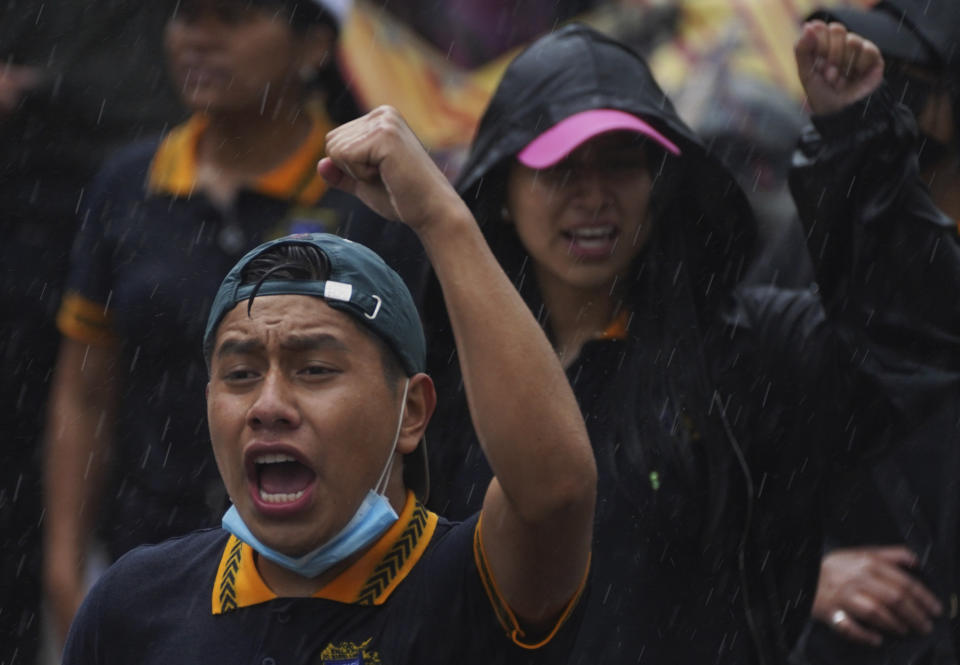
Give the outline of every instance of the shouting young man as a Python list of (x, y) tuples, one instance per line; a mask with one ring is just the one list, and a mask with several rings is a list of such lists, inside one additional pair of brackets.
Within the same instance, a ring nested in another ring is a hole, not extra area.
[(588, 569), (596, 480), (593, 456), (577, 403), (546, 337), (496, 262), (468, 210), (395, 110), (383, 107), (330, 133), (320, 173), (333, 185), (356, 195), (380, 214), (405, 223), (418, 233), (443, 286), (476, 429), (495, 474), (479, 514), (461, 524), (448, 522), (422, 507), (427, 483), (423, 434), (437, 400), (431, 379), (425, 373), (425, 342), (414, 303), (399, 277), (366, 247), (325, 234), (290, 236), (255, 248), (231, 269), (214, 300), (203, 341), (210, 371), (207, 399), (211, 438), (217, 464), (233, 503), (220, 529), (202, 531), (133, 552), (114, 564), (88, 596), (72, 628), (65, 654), (65, 663), (443, 663), (560, 662), (575, 634), (574, 612)]

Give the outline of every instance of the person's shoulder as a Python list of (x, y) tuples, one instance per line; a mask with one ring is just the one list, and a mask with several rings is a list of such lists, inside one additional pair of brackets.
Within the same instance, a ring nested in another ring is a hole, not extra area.
[(477, 527), (479, 512), (463, 521), (453, 521), (439, 516), (430, 541), (410, 577), (413, 587), (421, 587), (434, 597), (455, 597), (461, 602), (466, 588), (478, 576), (477, 560), (475, 554)]
[(219, 527), (196, 531), (166, 540), (160, 543), (140, 546), (121, 556), (107, 571), (110, 576), (124, 580), (124, 585), (129, 584), (134, 579), (141, 580), (143, 584), (162, 585), (173, 579), (180, 579), (198, 575), (211, 578), (215, 570), (230, 534)]
[(455, 521), (439, 516), (429, 542), (416, 567), (415, 579), (422, 576), (427, 580), (432, 580), (429, 586), (434, 587), (434, 581), (448, 576), (451, 581), (460, 577), (465, 567), (471, 566), (474, 560), (473, 555), (474, 537), (478, 515), (474, 515), (463, 521)]
[[(425, 596), (431, 598), (430, 607), (447, 607), (430, 619), (437, 625), (446, 625), (453, 616), (464, 616), (464, 612), (472, 613), (481, 594), (476, 593), (480, 587), (474, 588), (477, 572), (474, 554), (474, 541), (478, 516), (474, 515), (463, 521), (454, 521), (438, 516), (428, 545), (402, 587), (403, 596), (413, 593), (412, 597), (420, 603)], [(455, 614), (446, 614), (455, 609)]]
[(442, 516), (438, 516), (437, 523), (430, 546), (431, 549), (438, 547), (448, 547), (457, 542), (467, 540), (472, 543), (473, 536), (481, 513), (477, 512), (463, 520), (451, 520)]
[(792, 328), (804, 322), (808, 325), (815, 325), (822, 317), (822, 305), (816, 285), (812, 284), (809, 288), (783, 288), (773, 285), (740, 285), (733, 293), (724, 314), (725, 322), (738, 328), (758, 329), (763, 334), (771, 334), (773, 328)]
[(772, 284), (741, 284), (733, 293), (735, 299), (745, 306), (761, 309), (772, 307), (777, 308), (792, 306), (806, 307), (819, 304), (818, 288), (812, 283), (807, 287), (785, 287)]
[(126, 186), (137, 191), (142, 190), (145, 185), (150, 166), (162, 138), (159, 134), (127, 144), (116, 149), (105, 159), (94, 181), (94, 188), (110, 187), (113, 191)]
[[(418, 575), (406, 600), (417, 603), (416, 625), (431, 627), (426, 631), (410, 630), (416, 653), (445, 654), (446, 662), (471, 663), (542, 663), (565, 662), (581, 621), (582, 603), (577, 603), (576, 615), (566, 618), (557, 634), (535, 646), (526, 646), (516, 641), (516, 618), (504, 601), (488, 567), (479, 534), (482, 512), (477, 512), (461, 522), (439, 518), (429, 548), (420, 562)], [(437, 635), (443, 635), (443, 643), (437, 643)], [(405, 611), (411, 605), (403, 604)]]
[(145, 171), (148, 167), (162, 139), (161, 135), (156, 135), (121, 146), (111, 153), (104, 162), (102, 172), (119, 172), (133, 168)]
[(197, 644), (196, 636), (209, 631), (213, 585), (218, 563), (230, 534), (220, 529), (208, 529), (168, 540), (159, 544), (141, 546), (120, 557), (97, 581), (82, 603), (67, 641), (64, 663), (117, 662), (170, 662), (166, 655), (158, 661), (158, 643), (164, 645), (160, 652), (188, 644)]
[(163, 607), (171, 611), (184, 606), (193, 607), (199, 597), (207, 595), (212, 589), (218, 565), (229, 536), (226, 531), (217, 528), (198, 531), (151, 545), (140, 546), (123, 555), (104, 572), (91, 591), (94, 601), (118, 621), (124, 621), (123, 616), (137, 614), (145, 608)]

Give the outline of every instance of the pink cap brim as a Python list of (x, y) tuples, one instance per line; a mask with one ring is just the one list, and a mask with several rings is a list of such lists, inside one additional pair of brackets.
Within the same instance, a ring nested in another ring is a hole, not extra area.
[(518, 153), (517, 158), (525, 166), (535, 169), (542, 169), (552, 166), (560, 161), (585, 142), (601, 134), (616, 131), (629, 131), (649, 137), (665, 150), (673, 155), (680, 155), (680, 149), (672, 142), (638, 117), (621, 111), (609, 109), (594, 109), (575, 114), (561, 121), (541, 134)]

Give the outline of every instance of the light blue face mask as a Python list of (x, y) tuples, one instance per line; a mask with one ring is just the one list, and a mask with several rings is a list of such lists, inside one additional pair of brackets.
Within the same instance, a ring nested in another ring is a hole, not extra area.
[(222, 518), (222, 527), (250, 546), (262, 556), (279, 565), (306, 578), (316, 577), (334, 565), (362, 549), (374, 541), (398, 520), (398, 515), (384, 494), (389, 478), (402, 425), (409, 382), (408, 378), (404, 387), (398, 424), (387, 462), (374, 489), (369, 490), (351, 520), (331, 539), (316, 549), (299, 557), (291, 557), (269, 547), (256, 538), (244, 522), (236, 508), (233, 504)]

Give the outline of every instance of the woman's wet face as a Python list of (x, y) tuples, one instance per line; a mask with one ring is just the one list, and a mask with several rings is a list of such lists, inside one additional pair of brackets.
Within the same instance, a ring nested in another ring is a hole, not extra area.
[(645, 245), (650, 233), (648, 211), (652, 182), (644, 139), (636, 133), (614, 132), (596, 137), (584, 143), (562, 161), (547, 169), (535, 170), (516, 162), (508, 175), (507, 202), (508, 223), (514, 224), (519, 238), (534, 262), (539, 281), (552, 280), (569, 287), (580, 289), (610, 288), (615, 279), (625, 274), (633, 260)]
[(273, 113), (279, 100), (299, 98), (302, 85), (300, 72), (318, 65), (332, 44), (323, 40), (320, 29), (299, 32), (290, 27), (288, 12), (282, 4), (250, 3), (240, 0), (185, 0), (168, 22), (165, 31), (165, 47), (170, 77), (190, 109), (217, 112), (255, 111)]

